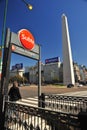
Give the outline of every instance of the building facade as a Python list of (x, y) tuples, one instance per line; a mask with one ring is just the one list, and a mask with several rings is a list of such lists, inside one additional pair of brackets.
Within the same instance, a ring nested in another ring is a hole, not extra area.
[[(59, 83), (63, 83), (63, 62), (62, 64), (59, 60), (58, 62), (44, 63), (46, 64), (41, 63), (41, 83), (56, 83), (54, 82)], [(23, 69), (17, 70), (11, 70), (10, 73), (10, 77), (14, 76), (18, 74), (22, 77), (23, 77), (23, 76), (27, 78), (28, 82), (31, 83), (38, 84), (38, 64), (35, 65), (30, 67), (28, 67), (28, 66)], [(87, 68), (84, 66), (76, 64), (78, 63), (73, 63), (74, 75), (75, 79), (75, 83), (79, 82), (80, 81), (87, 81)]]

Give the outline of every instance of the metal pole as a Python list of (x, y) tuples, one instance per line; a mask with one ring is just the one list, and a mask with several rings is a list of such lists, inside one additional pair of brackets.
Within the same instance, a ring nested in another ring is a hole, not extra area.
[(40, 106), (40, 102), (39, 99), (40, 101), (41, 91), (41, 48), (39, 44), (39, 55), (38, 68), (38, 106)]
[(4, 13), (3, 28), (2, 33), (2, 37), (1, 41), (2, 39), (1, 44), (3, 47), (4, 43), (5, 36), (6, 24), (6, 20), (7, 12), (8, 0), (6, 0)]
[(25, 0), (22, 0), (27, 6), (28, 4)]
[[(5, 0), (5, 4), (4, 15), (3, 23), (2, 34), (1, 42), (0, 55), (0, 64), (1, 74), (2, 72), (2, 59), (3, 55), (2, 57), (2, 51), (4, 43), (5, 38), (6, 26), (6, 22), (7, 12), (8, 4), (8, 0)], [(32, 10), (32, 5), (28, 4), (25, 0), (22, 0), (24, 3), (28, 8), (28, 9)], [(0, 80), (1, 80), (1, 79), (0, 78)]]
[[(2, 34), (1, 42), (0, 55), (0, 64), (1, 74), (2, 72), (2, 51), (4, 43), (5, 37), (6, 24), (6, 20), (7, 12), (8, 0), (6, 0), (5, 4), (4, 15), (3, 23)], [(1, 87), (1, 86), (0, 85), (0, 87)]]
[[(2, 56), (3, 49), (2, 51), (4, 44), (5, 37), (6, 23), (6, 18), (7, 12), (8, 0), (5, 1), (4, 15), (3, 22), (2, 35), (1, 42), (0, 55), (0, 70), (1, 72), (0, 73), (2, 74), (2, 60), (3, 54)], [(1, 79), (0, 80), (0, 118), (1, 116), (0, 121), (0, 130), (4, 129), (3, 128), (3, 121), (4, 123), (3, 118), (3, 114), (2, 110), (3, 104), (3, 97), (2, 92)], [(1, 78), (1, 77), (0, 76), (0, 78)]]
[[(4, 45), (4, 40), (5, 40), (5, 29), (6, 29), (6, 15), (7, 15), (7, 6), (8, 6), (8, 0), (6, 0), (6, 2), (5, 2), (5, 9), (4, 9), (4, 19), (3, 18), (2, 39), (1, 39), (1, 48), (0, 47), (1, 55), (0, 55), (0, 67), (1, 67), (1, 73), (2, 73), (2, 64), (1, 64), (2, 63), (2, 50)], [(0, 96), (2, 95), (2, 87), (1, 87), (1, 80), (0, 80)], [(0, 102), (1, 103), (2, 101)], [(2, 100), (0, 99), (0, 100)], [(0, 97), (1, 98), (1, 97)], [(1, 105), (0, 105), (1, 106)], [(0, 108), (1, 108), (1, 107)], [(1, 111), (1, 110), (0, 111)]]

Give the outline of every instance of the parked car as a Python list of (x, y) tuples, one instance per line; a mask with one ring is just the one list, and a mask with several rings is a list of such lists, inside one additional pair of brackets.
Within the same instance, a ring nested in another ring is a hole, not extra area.
[(72, 84), (68, 84), (67, 87), (68, 88), (74, 87), (74, 85)]
[(84, 85), (80, 84), (79, 83), (78, 87), (82, 87)]
[(86, 81), (79, 81), (79, 84), (86, 85)]

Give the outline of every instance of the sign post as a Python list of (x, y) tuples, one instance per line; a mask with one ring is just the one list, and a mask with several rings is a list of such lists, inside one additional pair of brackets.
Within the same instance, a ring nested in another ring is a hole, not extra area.
[(40, 108), (40, 102), (41, 90), (41, 48), (39, 44), (39, 54), (38, 67), (38, 105)]
[[(4, 96), (7, 97), (8, 90), (9, 76), (10, 66), (11, 52), (11, 44), (9, 44), (10, 42), (10, 33), (8, 32), (10, 32), (9, 28), (6, 33), (6, 38), (4, 48), (3, 60), (2, 69), (2, 73), (0, 87), (0, 111), (1, 119), (0, 123), (5, 121), (3, 121), (4, 119), (4, 114), (3, 116), (4, 110)], [(5, 127), (3, 125), (5, 124), (1, 125), (0, 124), (0, 129), (3, 129)], [(9, 37), (8, 35), (9, 34)]]
[[(9, 78), (10, 66), (11, 53), (16, 53), (20, 55), (23, 55), (24, 56), (38, 61), (38, 102), (39, 102), (39, 98), (41, 94), (41, 57), (40, 52), (41, 54), (40, 45), (36, 44), (35, 43), (34, 39), (31, 33), (24, 29), (20, 31), (19, 32), (18, 36), (16, 33), (10, 32), (10, 29), (7, 29), (6, 38), (4, 48), (3, 63), (2, 70), (2, 74), (0, 88), (1, 96), (2, 98), (0, 98), (0, 110), (2, 113), (3, 104), (3, 96), (7, 95), (8, 93)], [(39, 105), (39, 103), (37, 104)]]
[[(31, 51), (34, 49), (35, 45), (35, 41), (33, 36), (28, 30), (24, 29), (23, 29), (19, 31), (18, 36), (21, 43), (24, 48)], [(41, 48), (39, 44), (38, 46), (38, 50), (37, 50), (34, 52), (39, 54), (37, 55), (40, 56), (35, 59), (38, 59), (38, 107), (40, 105), (39, 101), (41, 94)], [(32, 55), (33, 59), (34, 57), (34, 55)], [(30, 52), (31, 54), (33, 53), (31, 52)], [(36, 57), (37, 54), (35, 54)]]

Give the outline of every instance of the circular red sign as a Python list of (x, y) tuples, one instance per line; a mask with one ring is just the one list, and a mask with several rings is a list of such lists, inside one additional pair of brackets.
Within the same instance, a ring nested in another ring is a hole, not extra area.
[(29, 30), (23, 29), (18, 32), (18, 36), (20, 41), (24, 48), (25, 47), (27, 49), (32, 50), (33, 49), (35, 45), (35, 41), (33, 35), (32, 36), (31, 32), (27, 31)]

